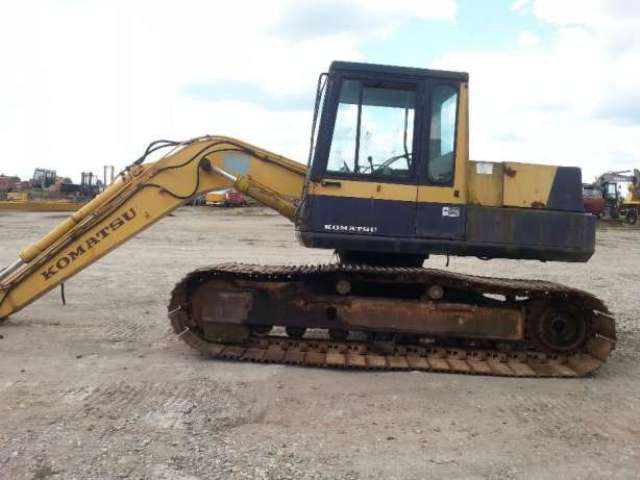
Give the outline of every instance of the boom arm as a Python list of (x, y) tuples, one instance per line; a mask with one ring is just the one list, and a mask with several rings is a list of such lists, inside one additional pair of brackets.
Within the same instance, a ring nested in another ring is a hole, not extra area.
[[(207, 136), (184, 142), (161, 141), (150, 144), (144, 156), (128, 167), (112, 185), (38, 241), (20, 252), (19, 259), (0, 273), (0, 320), (18, 311), (94, 262), (200, 193), (231, 186), (274, 209), (292, 221), (302, 193), (306, 168), (301, 164), (228, 137)], [(143, 164), (148, 154), (167, 146), (172, 149), (156, 162)]]
[(638, 182), (637, 177), (638, 170), (633, 171), (633, 176), (628, 174), (632, 172), (629, 170), (624, 171), (615, 171), (607, 172), (599, 176), (596, 180), (596, 184), (601, 186), (605, 183), (609, 183), (630, 182), (634, 184)]

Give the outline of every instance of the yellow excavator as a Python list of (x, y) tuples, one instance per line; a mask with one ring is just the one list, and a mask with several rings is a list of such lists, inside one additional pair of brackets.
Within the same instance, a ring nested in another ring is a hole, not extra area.
[[(634, 225), (637, 223), (640, 212), (640, 170), (634, 169), (633, 171), (629, 170), (621, 171), (608, 171), (599, 176), (591, 186), (596, 190), (603, 200), (604, 206), (604, 211), (600, 213), (611, 219), (619, 219), (624, 218), (628, 224)], [(619, 183), (627, 183), (627, 193), (624, 198)]]
[[(358, 369), (418, 370), (507, 376), (576, 377), (596, 370), (606, 359), (616, 344), (615, 321), (602, 301), (586, 292), (551, 282), (480, 277), (421, 267), (430, 254), (578, 262), (588, 261), (595, 249), (595, 217), (584, 212), (581, 195), (581, 171), (577, 168), (526, 164), (469, 161), (468, 144), (468, 74), (455, 72), (334, 61), (328, 72), (319, 76), (311, 133), (311, 147), (307, 166), (230, 137), (208, 136), (180, 142), (162, 140), (151, 143), (142, 157), (125, 169), (110, 187), (20, 254), (17, 261), (0, 272), (0, 318), (7, 318), (199, 194), (232, 187), (280, 213), (294, 223), (298, 240), (307, 247), (333, 249), (340, 263), (321, 265), (271, 266), (230, 263), (194, 270), (177, 283), (170, 298), (167, 312), (176, 334), (190, 346), (213, 358)], [(149, 156), (163, 154), (159, 160), (145, 162)]]

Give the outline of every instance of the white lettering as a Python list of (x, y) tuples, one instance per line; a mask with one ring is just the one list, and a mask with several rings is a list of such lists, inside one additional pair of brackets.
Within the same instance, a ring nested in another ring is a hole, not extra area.
[(369, 226), (340, 225), (325, 224), (324, 227), (325, 230), (334, 231), (344, 232), (361, 233), (376, 233), (378, 229), (377, 227)]

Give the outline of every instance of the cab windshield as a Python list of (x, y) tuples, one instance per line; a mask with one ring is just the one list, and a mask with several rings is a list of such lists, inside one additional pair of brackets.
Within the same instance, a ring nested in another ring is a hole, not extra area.
[(327, 168), (327, 172), (340, 176), (368, 176), (401, 178), (410, 176), (413, 168), (413, 141), (416, 94), (415, 89), (370, 85), (358, 80), (346, 80), (342, 82), (335, 124)]

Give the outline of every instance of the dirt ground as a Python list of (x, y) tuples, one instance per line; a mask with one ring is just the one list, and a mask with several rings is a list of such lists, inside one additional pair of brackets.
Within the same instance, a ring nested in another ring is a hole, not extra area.
[[(297, 245), (291, 225), (284, 219), (259, 208), (232, 210), (184, 207), (66, 283), (67, 305), (62, 307), (57, 289), (0, 325), (0, 479), (157, 479), (164, 480), (231, 479), (401, 479), (450, 478), (477, 479), (640, 478), (640, 286), (640, 229), (607, 227), (598, 229), (597, 253), (587, 265), (452, 258), (451, 269), (472, 273), (548, 279), (596, 292), (610, 305), (618, 320), (619, 344), (608, 363), (590, 378), (574, 380), (493, 378), (429, 373), (371, 373), (212, 361), (200, 357), (170, 332), (165, 305), (173, 285), (183, 274), (197, 267), (222, 261), (269, 263), (312, 263), (333, 261), (331, 252), (308, 250)], [(0, 266), (11, 263), (19, 250), (64, 218), (64, 214), (0, 212)], [(432, 257), (430, 266), (445, 267), (443, 257)]]

